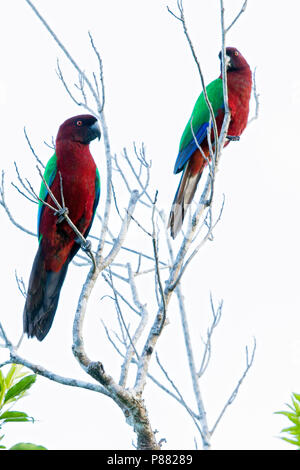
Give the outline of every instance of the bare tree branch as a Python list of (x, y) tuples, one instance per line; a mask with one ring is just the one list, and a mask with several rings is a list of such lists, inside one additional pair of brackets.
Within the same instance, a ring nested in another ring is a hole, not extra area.
[(21, 225), (17, 222), (16, 221), (12, 215), (6, 203), (5, 196), (5, 189), (4, 185), (5, 175), (4, 171), (2, 169), (2, 176), (0, 188), (0, 204), (4, 209), (8, 217), (12, 224), (16, 226), (19, 229), (28, 234), (32, 236), (36, 236), (36, 233), (33, 232), (27, 229)]
[(238, 393), (240, 387), (244, 381), (245, 378), (253, 364), (256, 350), (256, 341), (254, 337), (254, 343), (250, 358), (249, 360), (249, 356), (248, 351), (248, 347), (246, 347), (246, 367), (243, 374), (242, 375), (232, 393), (223, 408), (220, 414), (211, 430), (211, 435), (213, 434), (220, 421), (228, 407), (228, 406), (232, 404), (236, 397)]
[(225, 30), (225, 33), (227, 33), (234, 25), (240, 17), (241, 16), (243, 12), (245, 12), (247, 6), (248, 0), (245, 0), (239, 13), (238, 14), (231, 23)]

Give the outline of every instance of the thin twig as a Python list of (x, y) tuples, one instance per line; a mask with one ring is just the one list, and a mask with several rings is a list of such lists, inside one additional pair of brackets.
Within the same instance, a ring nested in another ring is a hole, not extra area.
[(21, 225), (17, 222), (16, 221), (12, 215), (6, 203), (5, 198), (5, 188), (4, 184), (5, 180), (5, 174), (3, 170), (2, 171), (2, 175), (0, 189), (0, 204), (4, 209), (8, 217), (12, 224), (16, 226), (17, 228), (30, 235), (35, 237), (38, 235), (37, 234), (27, 229)]
[(225, 29), (225, 33), (226, 33), (230, 30), (240, 17), (241, 16), (243, 12), (245, 12), (247, 5), (248, 0), (245, 0), (241, 9), (237, 16), (235, 18), (229, 26)]
[(208, 328), (207, 334), (207, 338), (205, 343), (205, 347), (199, 371), (197, 374), (198, 377), (201, 378), (205, 372), (208, 366), (210, 360), (211, 354), (211, 339), (214, 331), (220, 321), (222, 313), (223, 301), (220, 302), (216, 312), (214, 306), (212, 296), (210, 295), (211, 310), (212, 310), (213, 315), (213, 319), (210, 328)]
[(256, 350), (256, 341), (254, 337), (254, 344), (251, 355), (250, 360), (249, 359), (248, 349), (246, 346), (246, 367), (243, 374), (242, 375), (237, 384), (226, 403), (221, 412), (210, 432), (211, 436), (213, 434), (220, 421), (228, 407), (228, 406), (232, 404), (236, 397), (238, 393), (239, 389), (243, 382), (246, 376), (253, 364), (254, 359)]
[(158, 248), (156, 231), (154, 218), (157, 200), (158, 191), (156, 192), (153, 204), (152, 217), (152, 240), (154, 256), (155, 264), (156, 277), (158, 285), (161, 298), (162, 306), (162, 316), (161, 323), (158, 335), (160, 335), (165, 323), (166, 317), (166, 310), (167, 312), (166, 301), (164, 291), (162, 284), (160, 273), (159, 261)]
[[(16, 170), (18, 180), (25, 191), (31, 196), (31, 191), (29, 191), (22, 178), (21, 177), (18, 167), (16, 162), (14, 162), (15, 172)], [(13, 183), (11, 183), (13, 187), (18, 190), (19, 193), (32, 202), (36, 204), (37, 202), (29, 197), (25, 194), (12, 182)]]
[(39, 165), (43, 167), (45, 170), (45, 165), (43, 163), (39, 158), (35, 152), (32, 146), (28, 136), (27, 133), (25, 126), (24, 129), (24, 134), (31, 151), (37, 161)]
[[(101, 106), (99, 112), (102, 113), (104, 108), (105, 102), (105, 90), (104, 86), (103, 67), (103, 63), (100, 55), (96, 47), (91, 33), (89, 32), (88, 32), (92, 47), (97, 57), (99, 66), (99, 75), (101, 86), (102, 93)], [(99, 97), (99, 93), (97, 81), (94, 75), (94, 79), (96, 86), (98, 95)]]
[(17, 274), (17, 272), (15, 269), (15, 277), (17, 284), (19, 290), (24, 298), (26, 298), (27, 294), (26, 288), (24, 283), (23, 278), (19, 278)]
[(190, 411), (190, 409), (187, 405), (181, 393), (178, 388), (165, 369), (162, 365), (157, 354), (156, 352), (156, 359), (159, 366), (164, 374), (166, 378), (178, 395), (181, 403), (191, 417), (195, 425), (199, 432), (202, 439), (203, 441), (204, 439), (203, 433), (202, 431), (194, 415), (195, 414)]

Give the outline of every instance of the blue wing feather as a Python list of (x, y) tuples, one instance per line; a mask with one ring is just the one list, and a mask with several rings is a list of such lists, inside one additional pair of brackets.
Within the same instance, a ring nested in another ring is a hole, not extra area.
[[(197, 149), (198, 148), (194, 138), (193, 138), (187, 146), (179, 152), (175, 163), (174, 169), (174, 173), (176, 174), (182, 171), (185, 165), (192, 155)], [(198, 143), (200, 146), (204, 139), (207, 135), (207, 129), (210, 123), (206, 122), (198, 129), (198, 130), (195, 134), (196, 139)]]

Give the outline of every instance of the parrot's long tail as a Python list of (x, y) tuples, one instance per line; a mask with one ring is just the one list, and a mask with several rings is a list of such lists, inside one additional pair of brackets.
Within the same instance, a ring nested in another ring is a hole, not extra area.
[(191, 170), (191, 166), (187, 163), (182, 175), (178, 188), (175, 195), (170, 213), (168, 225), (172, 237), (174, 240), (180, 230), (187, 210), (193, 199), (199, 181), (202, 174), (203, 168), (197, 174), (193, 174)]
[(49, 331), (52, 324), (57, 307), (61, 288), (64, 281), (69, 263), (67, 261), (59, 272), (46, 271), (44, 257), (42, 251), (42, 246), (40, 243), (33, 265), (30, 277), (26, 301), (23, 314), (23, 324), (24, 332), (30, 337), (36, 337), (39, 341), (43, 340)]

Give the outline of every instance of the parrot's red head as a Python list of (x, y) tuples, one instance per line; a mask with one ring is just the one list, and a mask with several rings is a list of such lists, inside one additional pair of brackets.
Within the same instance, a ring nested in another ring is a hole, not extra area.
[(70, 118), (63, 122), (59, 128), (56, 141), (66, 140), (76, 142), (87, 145), (96, 138), (100, 139), (101, 134), (98, 122), (94, 116), (86, 114), (87, 115), (80, 115)]
[[(246, 69), (249, 69), (249, 66), (242, 54), (235, 48), (233, 47), (227, 47), (225, 51), (225, 58), (227, 67), (227, 71), (234, 71)], [(220, 61), (222, 61), (222, 51), (221, 53), (220, 51), (219, 56)], [(222, 71), (222, 66), (221, 69)]]

